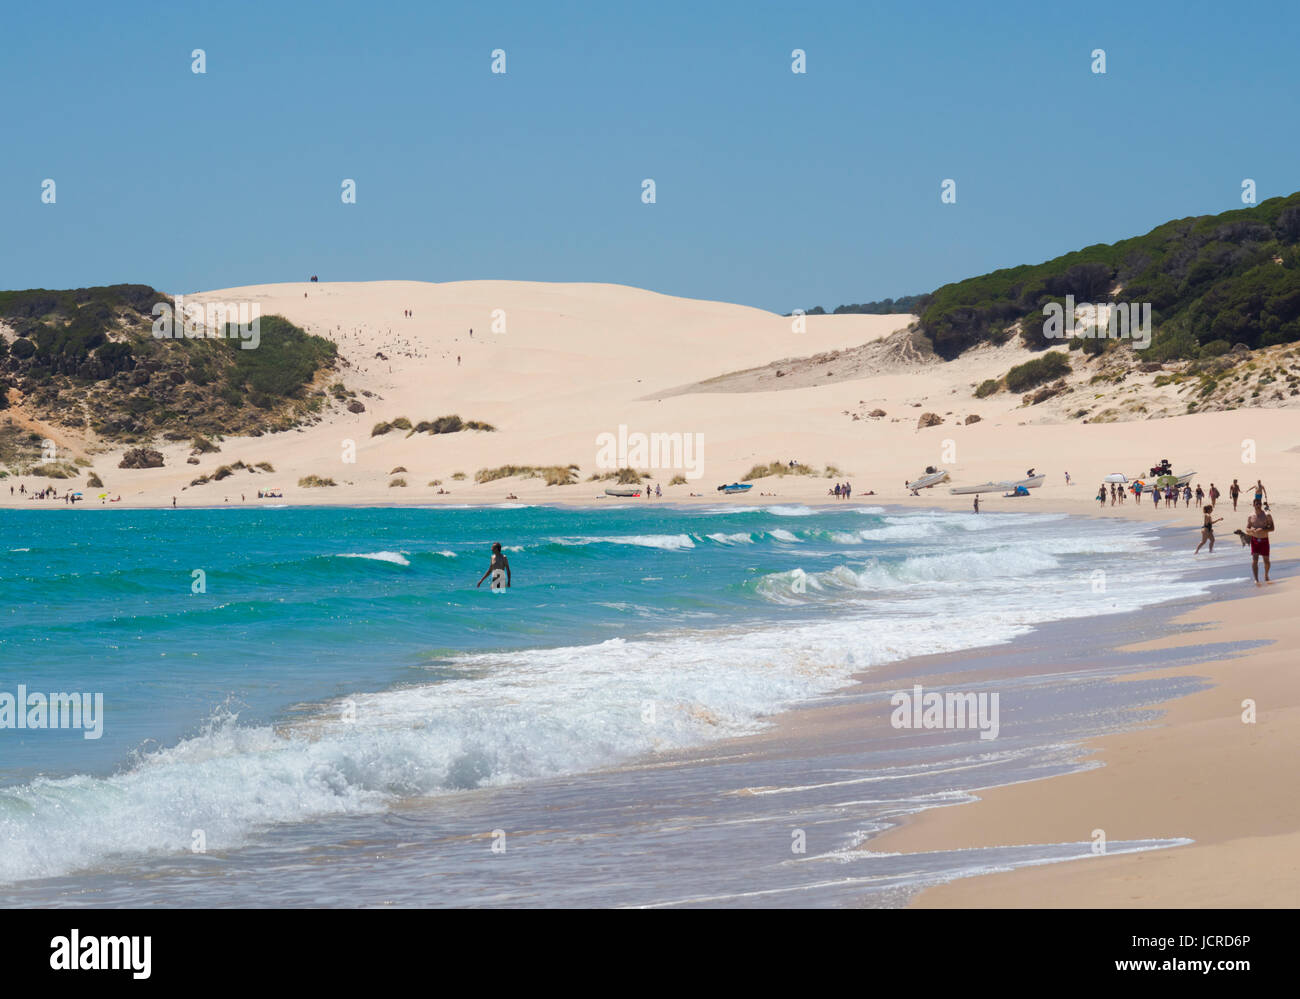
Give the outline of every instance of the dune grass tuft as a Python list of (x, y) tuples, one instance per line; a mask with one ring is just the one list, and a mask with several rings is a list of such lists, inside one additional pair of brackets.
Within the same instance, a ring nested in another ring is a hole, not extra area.
[(576, 483), (579, 466), (574, 463), (567, 466), (526, 466), (506, 465), (491, 469), (480, 469), (475, 475), (475, 482), (485, 483), (511, 477), (528, 478), (543, 478), (547, 485), (568, 485)]
[(783, 477), (789, 475), (813, 476), (817, 474), (816, 470), (805, 464), (797, 463), (792, 466), (785, 462), (773, 461), (766, 465), (755, 465), (742, 477), (742, 481), (747, 481), (774, 476)]

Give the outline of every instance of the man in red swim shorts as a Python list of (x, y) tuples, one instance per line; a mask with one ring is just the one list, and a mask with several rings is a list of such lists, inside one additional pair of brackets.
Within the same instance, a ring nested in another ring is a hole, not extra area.
[(1271, 514), (1264, 511), (1261, 497), (1257, 496), (1254, 500), (1252, 513), (1247, 521), (1245, 534), (1250, 543), (1252, 558), (1252, 570), (1255, 581), (1259, 586), (1259, 560), (1263, 558), (1264, 568), (1264, 583), (1269, 582), (1270, 554), (1269, 533), (1276, 528)]

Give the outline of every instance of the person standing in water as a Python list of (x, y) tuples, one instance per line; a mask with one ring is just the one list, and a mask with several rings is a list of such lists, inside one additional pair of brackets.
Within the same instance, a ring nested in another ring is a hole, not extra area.
[(501, 590), (511, 586), (511, 572), (508, 560), (502, 552), (502, 545), (497, 542), (492, 544), (492, 552), (489, 567), (477, 583), (476, 588), (480, 587), (484, 580), (491, 576), (490, 590)]
[(1233, 504), (1233, 510), (1236, 511), (1239, 497), (1241, 490), (1237, 480), (1234, 478), (1229, 490), (1229, 494)]
[(1269, 535), (1275, 528), (1272, 515), (1264, 511), (1262, 497), (1254, 499), (1253, 512), (1248, 519), (1246, 529), (1243, 533), (1249, 541), (1252, 557), (1252, 572), (1256, 584), (1260, 586), (1259, 573), (1259, 561), (1262, 556), (1264, 567), (1264, 583), (1270, 582), (1270, 550)]
[(1203, 508), (1204, 515), (1201, 540), (1193, 554), (1199, 553), (1201, 547), (1208, 542), (1209, 552), (1213, 553), (1214, 541), (1214, 534), (1213, 525), (1224, 518), (1213, 518), (1213, 507), (1206, 504)]

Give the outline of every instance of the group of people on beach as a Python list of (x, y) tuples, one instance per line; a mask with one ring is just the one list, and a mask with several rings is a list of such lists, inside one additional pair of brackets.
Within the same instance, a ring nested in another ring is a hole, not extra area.
[[(1127, 495), (1131, 493), (1136, 503), (1140, 504), (1143, 495), (1149, 495), (1153, 508), (1158, 508), (1163, 500), (1167, 507), (1176, 507), (1181, 498), (1184, 506), (1189, 508), (1194, 498), (1198, 507), (1204, 505), (1207, 498), (1211, 507), (1215, 507), (1222, 494), (1212, 482), (1207, 491), (1198, 483), (1194, 491), (1190, 483), (1148, 486), (1140, 480), (1130, 483), (1104, 483), (1100, 486), (1097, 498), (1100, 505), (1105, 506), (1109, 496), (1109, 506), (1123, 505)], [(1236, 512), (1243, 489), (1235, 478), (1227, 491)], [(1256, 496), (1266, 501), (1266, 490), (1258, 479), (1255, 488)]]
[[(1175, 508), (1181, 498), (1186, 509), (1194, 498), (1202, 513), (1201, 538), (1193, 554), (1208, 546), (1208, 552), (1213, 552), (1215, 541), (1214, 526), (1225, 518), (1213, 516), (1222, 495), (1213, 481), (1207, 491), (1198, 483), (1193, 491), (1190, 481), (1181, 485), (1169, 483), (1164, 486), (1145, 487), (1142, 480), (1130, 484), (1116, 483), (1102, 484), (1097, 499), (1104, 508), (1108, 495), (1111, 506), (1124, 503), (1126, 494), (1130, 491), (1138, 504), (1144, 492), (1150, 496), (1153, 509), (1158, 509), (1161, 501), (1168, 507)], [(1249, 545), (1252, 558), (1252, 573), (1256, 583), (1260, 584), (1259, 567), (1262, 559), (1265, 583), (1270, 582), (1270, 533), (1276, 528), (1269, 506), (1267, 489), (1258, 478), (1253, 488), (1251, 510), (1244, 528), (1233, 532), (1244, 546)], [(1235, 513), (1244, 490), (1235, 477), (1227, 490)]]
[(844, 483), (837, 483), (832, 489), (828, 490), (828, 495), (831, 495), (838, 499), (842, 499), (846, 500), (850, 498), (852, 493), (852, 487), (850, 483), (846, 482)]
[[(1269, 535), (1276, 528), (1267, 497), (1267, 489), (1258, 478), (1253, 491), (1251, 512), (1247, 519), (1245, 528), (1233, 531), (1240, 539), (1243, 546), (1249, 544), (1252, 558), (1252, 572), (1255, 582), (1259, 585), (1259, 564), (1263, 561), (1265, 583), (1270, 582), (1270, 546)], [(1215, 539), (1214, 526), (1225, 518), (1213, 516), (1219, 494), (1212, 484), (1209, 496), (1210, 502), (1202, 505), (1201, 539), (1193, 553), (1199, 553), (1202, 547), (1208, 545), (1208, 551), (1213, 552)], [(1242, 489), (1235, 478), (1229, 491), (1235, 512)], [(1201, 491), (1198, 486), (1197, 492), (1199, 504)]]
[(38, 490), (34, 490), (29, 494), (25, 488), (25, 484), (20, 484), (15, 494), (15, 487), (11, 484), (10, 489), (11, 496), (18, 495), (26, 495), (28, 500), (43, 501), (47, 500), (54, 501), (62, 501), (69, 505), (74, 503), (83, 501), (83, 497), (79, 492), (75, 492), (70, 488), (60, 494), (55, 486), (51, 485)]

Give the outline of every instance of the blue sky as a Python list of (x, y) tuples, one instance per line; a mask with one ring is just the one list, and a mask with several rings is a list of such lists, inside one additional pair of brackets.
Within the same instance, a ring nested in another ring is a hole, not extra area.
[[(63, 287), (140, 281), (173, 293), (279, 280), (490, 279), (611, 282), (783, 311), (927, 291), (949, 281), (1136, 234), (1172, 218), (1239, 208), (1242, 178), (1255, 179), (1260, 200), (1300, 189), (1295, 48), (1300, 5), (1206, 3), (592, 3), (100, 3), (8, 7), (0, 82), (0, 288)], [(940, 203), (943, 179), (957, 180), (957, 204)], [(1090, 72), (1092, 49), (1106, 49), (1107, 74)], [(807, 74), (790, 72), (792, 49), (807, 51)], [(357, 181), (357, 204), (340, 202), (343, 178)], [(191, 73), (192, 49), (206, 50), (207, 74)], [(656, 204), (641, 203), (642, 179), (656, 180)], [(490, 73), (495, 48), (506, 50), (507, 74)], [(43, 179), (56, 180), (57, 203), (41, 203)]]

